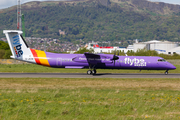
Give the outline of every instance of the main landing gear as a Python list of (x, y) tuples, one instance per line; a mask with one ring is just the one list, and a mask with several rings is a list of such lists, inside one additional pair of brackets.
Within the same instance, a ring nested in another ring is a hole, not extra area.
[(95, 69), (93, 70), (88, 70), (87, 73), (88, 75), (92, 75), (90, 74), (95, 75), (97, 71)]
[(166, 70), (165, 73), (165, 75), (168, 75), (168, 70)]
[(96, 72), (95, 65), (92, 66), (91, 64), (89, 67), (89, 70), (87, 72), (88, 75), (95, 75), (97, 71)]

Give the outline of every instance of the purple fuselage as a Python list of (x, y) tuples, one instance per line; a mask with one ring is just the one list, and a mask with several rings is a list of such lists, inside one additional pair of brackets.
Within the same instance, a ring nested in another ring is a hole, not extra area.
[(88, 57), (84, 55), (86, 54), (61, 54), (45, 52), (46, 54), (47, 59), (51, 67), (60, 68), (75, 68), (79, 69), (92, 67), (98, 69), (131, 69), (150, 70), (169, 70), (176, 69), (176, 67), (170, 63), (164, 60), (163, 58), (159, 57), (138, 56), (117, 56), (120, 58), (116, 60), (112, 60), (113, 56), (114, 55), (104, 54), (99, 54), (96, 56)]

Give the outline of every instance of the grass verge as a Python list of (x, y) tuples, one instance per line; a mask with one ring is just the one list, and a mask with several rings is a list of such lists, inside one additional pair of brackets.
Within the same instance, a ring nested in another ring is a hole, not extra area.
[(152, 78), (140, 79), (108, 79), (102, 78), (98, 79), (78, 78), (74, 79), (70, 78), (36, 78), (0, 78), (0, 119), (29, 119), (27, 120), (36, 119), (49, 119), (53, 120), (64, 119), (88, 119), (92, 120), (97, 119), (180, 119), (180, 78), (167, 78), (156, 79)]

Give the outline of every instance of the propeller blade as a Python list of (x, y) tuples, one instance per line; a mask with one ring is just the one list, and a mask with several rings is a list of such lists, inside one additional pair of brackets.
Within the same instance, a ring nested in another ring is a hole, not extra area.
[(116, 49), (114, 52), (113, 59), (112, 59), (114, 62), (114, 67), (115, 65), (115, 61), (119, 59), (118, 55), (117, 57), (116, 54)]
[(115, 61), (119, 59), (119, 57), (114, 55), (112, 60), (114, 61), (114, 67), (115, 65)]
[[(113, 60), (116, 60), (117, 58), (116, 54), (116, 50), (114, 51)], [(118, 59), (119, 59), (119, 58), (118, 57)]]
[(116, 54), (116, 49), (114, 52), (114, 57)]

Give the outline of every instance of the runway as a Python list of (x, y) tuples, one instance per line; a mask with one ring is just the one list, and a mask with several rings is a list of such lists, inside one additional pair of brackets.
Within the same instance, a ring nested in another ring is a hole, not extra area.
[(85, 73), (0, 73), (0, 78), (180, 78), (180, 74), (169, 74), (167, 75), (163, 74), (141, 73), (101, 73), (94, 75), (88, 75)]

